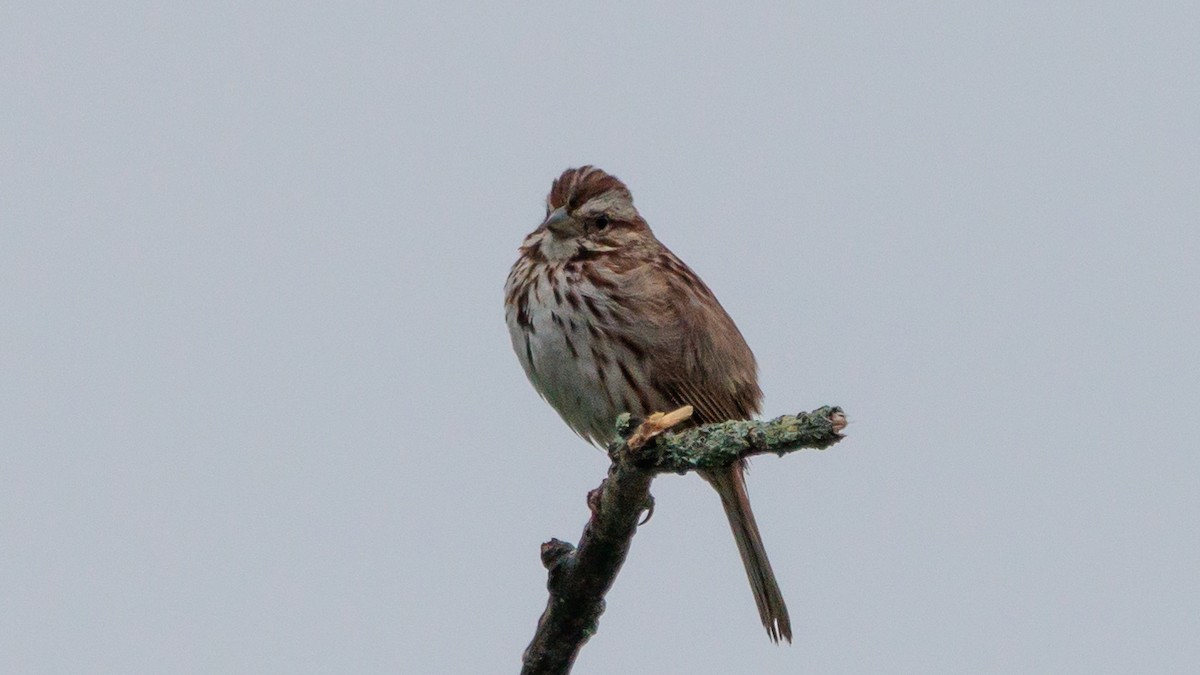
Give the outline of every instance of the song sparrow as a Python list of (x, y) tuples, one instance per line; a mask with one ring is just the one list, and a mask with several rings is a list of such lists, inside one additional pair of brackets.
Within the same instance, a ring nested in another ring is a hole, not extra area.
[[(693, 424), (748, 418), (758, 412), (761, 397), (755, 358), (735, 324), (700, 277), (657, 240), (635, 208), (629, 191), (619, 179), (591, 166), (566, 170), (553, 184), (547, 199), (545, 221), (525, 238), (505, 286), (506, 318), (514, 348), (531, 383), (574, 431), (599, 446), (615, 437), (615, 420), (622, 411), (640, 417), (690, 404), (694, 407)], [(744, 462), (727, 469), (700, 472), (718, 493), (734, 535), (764, 625), (773, 641), (792, 638), (789, 616), (753, 516), (744, 481)]]

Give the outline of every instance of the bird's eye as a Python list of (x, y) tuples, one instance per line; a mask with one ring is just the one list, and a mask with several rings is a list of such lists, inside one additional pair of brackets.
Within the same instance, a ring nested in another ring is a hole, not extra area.
[(597, 229), (602, 229), (608, 226), (610, 221), (608, 216), (605, 214), (599, 214), (594, 220)]

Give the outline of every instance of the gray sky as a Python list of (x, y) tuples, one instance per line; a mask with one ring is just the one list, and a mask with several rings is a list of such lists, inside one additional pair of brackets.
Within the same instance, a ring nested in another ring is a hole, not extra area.
[(839, 3), (834, 7), (609, 4), (299, 6), (294, 4), (10, 3), (0, 26), (0, 502), (0, 671), (12, 673), (514, 673), (546, 598), (537, 545), (552, 536), (577, 539), (606, 458), (573, 435), (527, 383), (508, 344), (500, 290), (521, 238), (539, 222), (549, 183), (563, 168), (591, 162), (625, 179), (654, 231), (713, 287), (758, 355), (767, 415), (839, 403), (852, 418), (848, 440), (830, 450), (755, 461), (749, 484), (757, 515), (796, 626), (796, 645), (774, 648), (765, 637), (715, 494), (694, 476), (656, 481), (657, 515), (641, 532), (576, 673), (1179, 672), (1200, 666), (1200, 467), (1194, 430), (1200, 399), (1200, 49), (1197, 5), (1000, 3), (994, 7)]

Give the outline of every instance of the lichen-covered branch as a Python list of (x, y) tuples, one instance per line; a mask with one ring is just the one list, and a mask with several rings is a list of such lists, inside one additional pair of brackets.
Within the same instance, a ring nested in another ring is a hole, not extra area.
[(701, 426), (675, 434), (666, 430), (691, 416), (690, 406), (667, 414), (655, 414), (634, 429), (626, 415), (617, 423), (621, 438), (608, 447), (612, 462), (607, 476), (598, 488), (588, 493), (590, 515), (577, 548), (556, 538), (542, 545), (542, 561), (549, 571), (549, 598), (533, 639), (523, 655), (523, 675), (568, 673), (583, 644), (595, 633), (605, 607), (604, 596), (614, 582), (628, 552), (641, 513), (653, 507), (649, 489), (655, 475), (667, 472), (683, 473), (697, 469), (727, 466), (741, 458), (764, 453), (784, 454), (802, 448), (824, 449), (839, 441), (846, 419), (840, 408), (827, 406), (811, 412), (782, 416), (769, 421), (733, 421)]
[(623, 457), (639, 468), (657, 473), (672, 472), (677, 473), (728, 466), (739, 459), (761, 454), (773, 453), (780, 456), (802, 448), (824, 449), (841, 440), (840, 430), (847, 424), (844, 414), (838, 407), (827, 406), (811, 412), (780, 416), (771, 420), (743, 420), (704, 425), (675, 434), (664, 434), (640, 449), (631, 448), (628, 441), (615, 442), (610, 449), (610, 456)]

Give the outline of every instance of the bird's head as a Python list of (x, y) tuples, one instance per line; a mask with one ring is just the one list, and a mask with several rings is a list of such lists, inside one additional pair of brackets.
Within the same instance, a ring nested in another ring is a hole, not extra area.
[(597, 252), (619, 248), (645, 237), (650, 230), (634, 206), (630, 191), (618, 178), (592, 166), (566, 169), (554, 182), (546, 199), (546, 217), (535, 233), (544, 233), (541, 250), (552, 258), (571, 256), (581, 251)]

